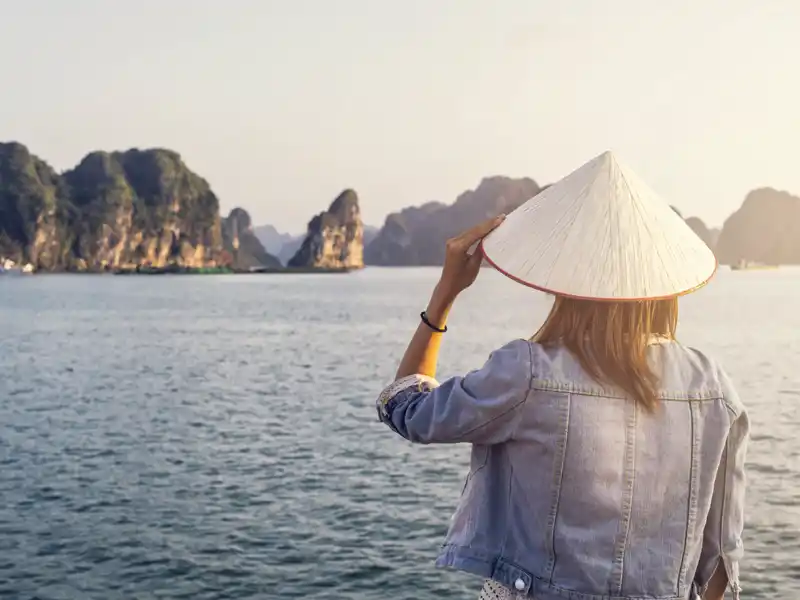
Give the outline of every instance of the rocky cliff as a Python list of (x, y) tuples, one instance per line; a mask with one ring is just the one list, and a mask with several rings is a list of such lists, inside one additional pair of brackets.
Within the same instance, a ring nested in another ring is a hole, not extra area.
[(304, 236), (297, 236), (287, 233), (281, 233), (272, 225), (262, 225), (253, 228), (253, 232), (267, 252), (277, 257), (286, 246), (292, 243), (297, 239), (297, 246), (292, 253), (292, 257), (303, 241)]
[(716, 252), (721, 264), (734, 264), (741, 260), (753, 261), (768, 264), (800, 264), (800, 198), (783, 191), (778, 191), (771, 188), (761, 188), (749, 193), (740, 208), (725, 221), (716, 246)]
[(689, 226), (706, 244), (710, 249), (715, 250), (720, 231), (719, 229), (713, 228), (715, 229), (708, 228), (706, 224), (698, 217), (690, 217), (685, 219), (685, 221)]
[(144, 264), (159, 267), (173, 264), (190, 267), (201, 267), (216, 264), (222, 251), (218, 200), (206, 181), (188, 169), (177, 153), (163, 149), (139, 150), (135, 149), (124, 152), (94, 152), (85, 157), (76, 168), (64, 174), (77, 215), (73, 227), (76, 242), (73, 251), (79, 265), (90, 269), (127, 267)]
[(363, 255), (363, 224), (361, 220), (358, 197), (355, 191), (347, 189), (334, 200), (327, 211), (317, 215), (309, 222), (306, 235), (299, 249), (288, 262), (288, 267), (311, 268), (360, 268), (364, 266)]
[(68, 194), (65, 182), (48, 164), (33, 155), (22, 144), (13, 143), (0, 143), (0, 257), (10, 258), (21, 263), (30, 262), (41, 268), (54, 270), (66, 267), (71, 262), (71, 248), (74, 241), (74, 234), (70, 227), (75, 218), (73, 207), (67, 200)]
[(411, 207), (388, 216), (382, 229), (365, 251), (366, 264), (389, 266), (417, 266), (442, 265), (444, 258), (445, 243), (447, 239), (480, 222), (495, 215), (512, 211), (540, 191), (539, 185), (530, 178), (515, 179), (497, 176), (483, 179), (476, 189), (462, 193), (451, 206), (434, 201), (417, 207)]
[(205, 180), (188, 169), (177, 153), (162, 149), (108, 153), (95, 152), (88, 155), (74, 169), (59, 175), (19, 143), (0, 144), (0, 254), (20, 262), (32, 262), (39, 270), (98, 270), (139, 265), (165, 266), (170, 264), (193, 267), (217, 265), (223, 255), (218, 200)]
[(243, 208), (234, 208), (222, 222), (222, 229), (223, 245), (225, 249), (231, 256), (231, 266), (238, 270), (247, 270), (260, 267), (277, 268), (282, 266), (279, 260), (267, 251), (253, 231), (250, 215)]
[[(262, 244), (266, 251), (276, 257), (284, 266), (297, 253), (306, 237), (305, 235), (295, 235), (284, 233), (280, 233), (273, 225), (263, 225), (254, 228), (254, 233)], [(366, 247), (378, 234), (380, 229), (376, 227), (367, 225), (363, 225), (363, 246)]]
[(306, 235), (298, 235), (300, 236), (295, 236), (288, 240), (281, 248), (278, 254), (278, 257), (282, 264), (287, 265), (289, 262), (300, 249), (305, 239)]

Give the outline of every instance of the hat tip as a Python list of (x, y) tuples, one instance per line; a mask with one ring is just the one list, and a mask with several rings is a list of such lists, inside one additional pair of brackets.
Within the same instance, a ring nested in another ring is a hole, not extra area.
[(622, 162), (618, 155), (615, 151), (611, 149), (607, 149), (596, 157), (593, 162), (596, 164), (600, 164), (608, 167), (612, 165), (621, 165)]

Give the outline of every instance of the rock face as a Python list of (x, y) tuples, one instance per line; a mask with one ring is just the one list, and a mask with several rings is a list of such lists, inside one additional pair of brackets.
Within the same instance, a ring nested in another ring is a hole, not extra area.
[(701, 219), (697, 217), (690, 217), (685, 219), (685, 221), (689, 226), (706, 244), (710, 249), (715, 250), (720, 231), (717, 229), (709, 229)]
[(19, 263), (30, 262), (41, 269), (54, 270), (65, 268), (71, 261), (71, 249), (76, 236), (71, 228), (76, 216), (72, 205), (67, 201), (68, 193), (64, 180), (45, 162), (31, 154), (23, 145), (13, 142), (0, 144), (0, 257), (10, 258)]
[(94, 152), (85, 157), (78, 166), (60, 176), (18, 143), (0, 144), (0, 254), (22, 262), (32, 262), (39, 270), (94, 270), (141, 265), (201, 267), (219, 265), (223, 255), (218, 200), (206, 181), (188, 169), (177, 153), (165, 149), (137, 150), (110, 153)]
[(263, 267), (278, 268), (282, 266), (279, 260), (267, 251), (253, 231), (250, 215), (243, 208), (234, 208), (222, 222), (222, 233), (224, 250), (231, 255), (231, 266), (238, 270), (246, 270)]
[[(253, 232), (259, 240), (266, 251), (274, 256), (278, 256), (282, 249), (289, 243), (298, 237), (291, 234), (279, 232), (273, 225), (263, 225), (253, 228)], [(303, 236), (300, 236), (300, 241), (297, 248), (302, 242)]]
[[(290, 234), (278, 232), (276, 228), (271, 225), (266, 225), (254, 228), (254, 233), (267, 251), (277, 257), (281, 264), (286, 265), (301, 247), (306, 236), (304, 235), (294, 236)], [(381, 229), (371, 226), (363, 225), (363, 246), (366, 247), (378, 234)]]
[(365, 248), (370, 244), (376, 239), (380, 232), (380, 228), (373, 226), (368, 225), (364, 225), (363, 242)]
[(292, 237), (281, 247), (278, 257), (282, 264), (287, 265), (289, 262), (300, 249), (305, 239), (306, 235), (302, 235), (298, 236)]
[(681, 211), (676, 206), (671, 206), (674, 212), (683, 219), (686, 223), (706, 244), (712, 251), (715, 249), (719, 233), (719, 229), (709, 229), (703, 221), (697, 217), (684, 217)]
[(800, 264), (800, 198), (785, 192), (767, 188), (762, 188), (750, 192), (739, 209), (725, 221), (716, 246), (716, 250), (719, 261), (724, 264), (733, 264), (743, 260), (775, 265), (782, 264)]
[(264, 247), (266, 251), (276, 257), (283, 266), (291, 259), (301, 247), (306, 235), (295, 235), (279, 232), (273, 225), (262, 225), (253, 229), (254, 233)]
[(497, 214), (510, 212), (538, 193), (541, 188), (534, 180), (527, 178), (518, 179), (496, 176), (482, 180), (476, 189), (462, 193), (452, 205), (433, 202), (416, 207), (411, 207), (389, 215), (377, 236), (365, 249), (366, 264), (388, 266), (430, 266), (443, 264), (445, 245), (447, 239), (480, 222)]
[(94, 152), (85, 157), (76, 168), (63, 174), (70, 188), (72, 201), (79, 214), (75, 228), (77, 257), (91, 268), (132, 266), (144, 264), (159, 267), (174, 264), (190, 267), (201, 267), (215, 264), (221, 253), (221, 238), (218, 200), (205, 180), (190, 171), (175, 152), (159, 149), (141, 151), (136, 149), (123, 152)]
[(360, 268), (364, 266), (363, 255), (363, 225), (361, 219), (358, 197), (355, 191), (347, 189), (335, 199), (328, 210), (315, 216), (309, 223), (306, 236), (300, 248), (288, 262), (288, 266), (303, 268)]

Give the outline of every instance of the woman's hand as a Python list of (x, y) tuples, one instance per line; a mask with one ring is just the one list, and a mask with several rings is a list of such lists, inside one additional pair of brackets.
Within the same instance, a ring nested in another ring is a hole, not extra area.
[[(505, 215), (500, 215), (481, 224), (447, 241), (445, 261), (440, 280), (433, 293), (425, 312), (430, 323), (439, 328), (444, 328), (450, 308), (457, 295), (474, 282), (478, 274), (482, 260), (481, 252), (476, 251), (471, 255), (467, 254), (470, 247), (483, 238), (504, 220)], [(434, 331), (424, 323), (420, 323), (401, 361), (396, 374), (396, 379), (415, 374), (435, 377), (438, 356), (442, 335)]]
[(472, 284), (477, 277), (482, 263), (482, 253), (476, 250), (472, 255), (466, 254), (470, 248), (503, 222), (505, 215), (499, 215), (478, 225), (447, 241), (444, 265), (437, 291), (452, 300), (461, 292)]

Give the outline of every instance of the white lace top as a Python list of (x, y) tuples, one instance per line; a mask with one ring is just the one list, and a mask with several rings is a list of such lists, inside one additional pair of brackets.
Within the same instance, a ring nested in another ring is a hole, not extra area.
[(526, 600), (526, 597), (492, 580), (487, 579), (485, 582), (479, 598), (479, 600)]

